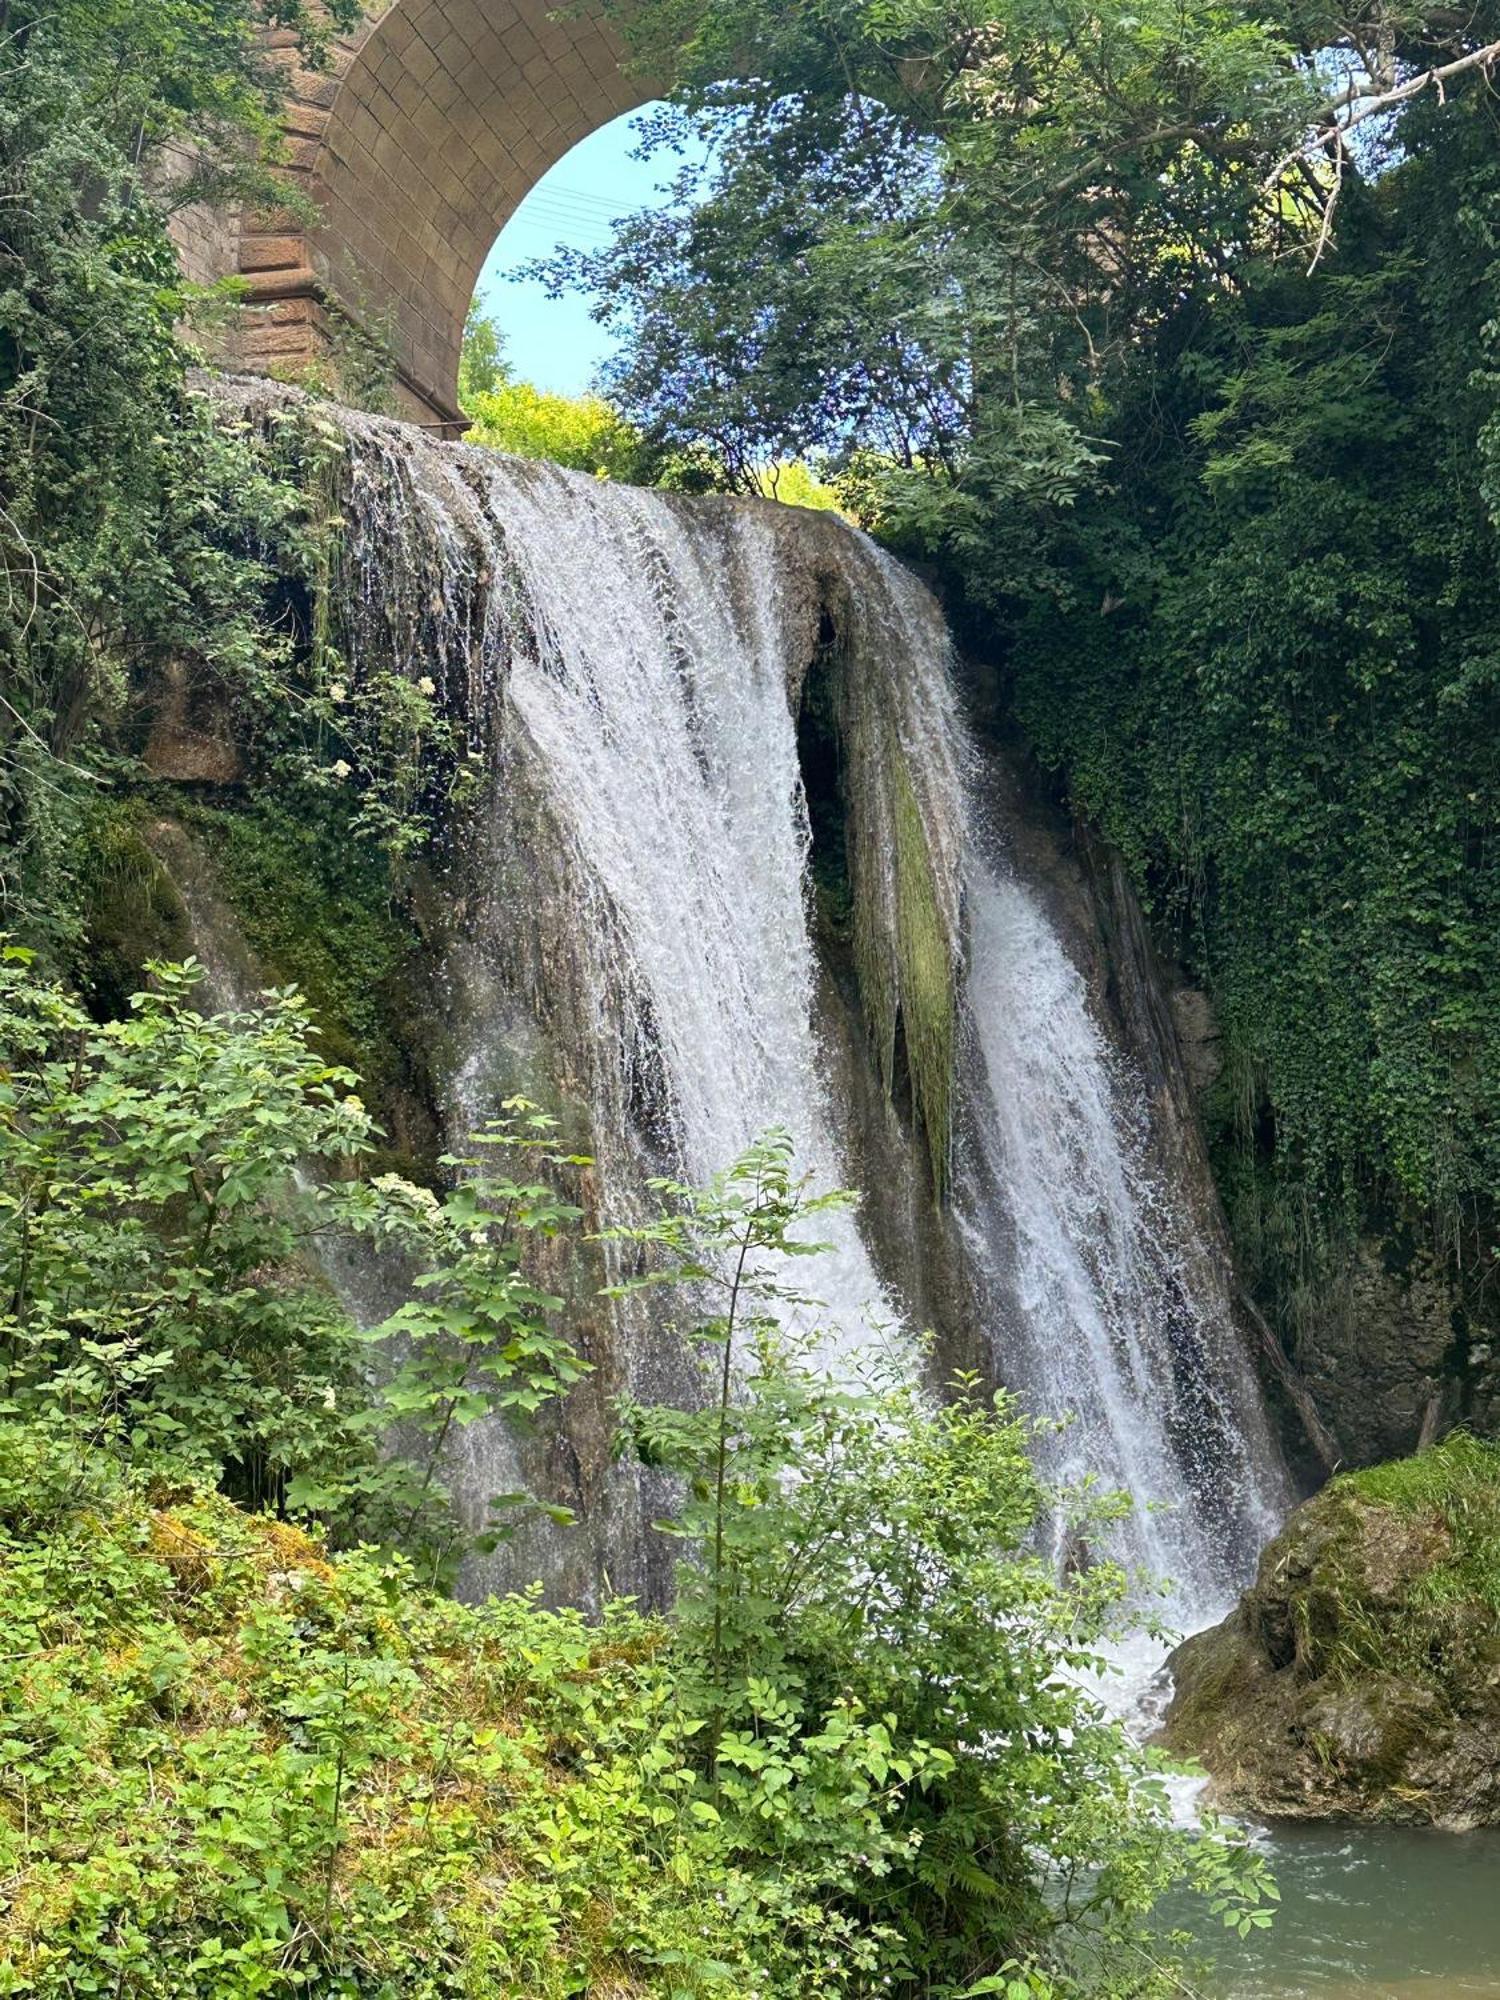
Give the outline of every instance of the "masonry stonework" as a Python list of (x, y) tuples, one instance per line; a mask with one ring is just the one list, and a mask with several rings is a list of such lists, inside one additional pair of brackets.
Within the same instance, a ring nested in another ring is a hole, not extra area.
[(272, 36), (271, 50), (288, 71), (287, 178), (314, 206), (318, 220), (306, 228), (291, 210), (247, 217), (228, 230), (221, 219), (185, 217), (179, 233), (186, 265), (200, 279), (237, 272), (246, 282), (246, 302), (223, 358), (252, 372), (295, 374), (328, 352), (344, 328), (357, 328), (390, 346), (403, 413), (434, 424), (461, 421), (455, 395), (463, 326), (481, 266), (501, 228), (540, 176), (586, 134), (652, 96), (649, 86), (623, 72), (617, 39), (599, 21), (548, 19), (554, 0), (376, 0), (357, 33), (337, 41), (327, 73), (301, 70), (292, 37)]

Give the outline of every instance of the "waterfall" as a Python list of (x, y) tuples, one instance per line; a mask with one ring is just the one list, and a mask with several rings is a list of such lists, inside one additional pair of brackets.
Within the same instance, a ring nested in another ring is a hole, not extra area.
[(1035, 897), (1003, 864), (981, 856), (970, 877), (971, 1152), (962, 1192), (965, 1228), (1009, 1374), (1045, 1414), (1070, 1420), (1041, 1450), (1054, 1478), (1128, 1491), (1134, 1508), (1116, 1539), (1116, 1554), (1175, 1586), (1172, 1615), (1192, 1627), (1220, 1614), (1250, 1573), (1281, 1512), (1275, 1458), (1254, 1385), (1222, 1305), (1207, 1295), (1179, 1213), (1147, 1162), (1144, 1108), (1128, 1068), (1109, 1048), (1088, 1004), (1085, 984)]
[[(446, 709), (465, 714), (489, 807), (465, 857), (467, 934), (447, 955), (452, 1123), (460, 1135), (492, 1106), (503, 1080), (538, 1068), (587, 1113), (603, 1215), (638, 1215), (650, 1172), (704, 1180), (773, 1125), (791, 1133), (800, 1165), (822, 1183), (845, 1184), (855, 1172), (819, 1009), (820, 971), (809, 864), (813, 836), (797, 726), (821, 649), (835, 651), (852, 956), (882, 1082), (933, 1141), (927, 1204), (949, 1165), (944, 1231), (1000, 1378), (1041, 1415), (1073, 1420), (1040, 1443), (1048, 1474), (1128, 1491), (1135, 1508), (1111, 1550), (1179, 1584), (1178, 1619), (1208, 1615), (1241, 1579), (1278, 1512), (1275, 1454), (1225, 1302), (1204, 1285), (1185, 1205), (1149, 1156), (1146, 1106), (1041, 900), (984, 824), (941, 613), (917, 580), (840, 521), (765, 504), (662, 496), (425, 438), (399, 425), (351, 416), (338, 608), (352, 660), (434, 677)], [(827, 1220), (828, 1251), (798, 1279), (823, 1301), (821, 1360), (855, 1373), (873, 1342), (919, 1366), (910, 1310), (866, 1224), (852, 1216)], [(618, 1323), (608, 1383), (638, 1388), (650, 1367), (646, 1328)], [(486, 1446), (471, 1439), (470, 1482), (484, 1485)], [(620, 1506), (621, 1531), (639, 1534), (640, 1506)], [(951, 1123), (935, 1077), (955, 1076)]]
[[(644, 491), (575, 479), (552, 468), (496, 462), (488, 468), (489, 507), (504, 527), (505, 553), (534, 643), (512, 659), (508, 698), (543, 773), (553, 812), (612, 914), (607, 932), (628, 960), (613, 983), (630, 985), (649, 1028), (634, 1058), (650, 1067), (655, 1140), (685, 1178), (698, 1183), (730, 1164), (759, 1134), (775, 1126), (791, 1134), (799, 1165), (824, 1185), (844, 1178), (813, 1025), (814, 959), (803, 890), (810, 835), (799, 779), (793, 699), (802, 666), (790, 649), (801, 623), (787, 597), (794, 583), (772, 523), (760, 509), (679, 509)], [(833, 1214), (822, 1229), (830, 1248), (802, 1273), (805, 1288), (825, 1301), (823, 1362), (836, 1364), (859, 1347), (869, 1321), (896, 1318), (852, 1216)]]

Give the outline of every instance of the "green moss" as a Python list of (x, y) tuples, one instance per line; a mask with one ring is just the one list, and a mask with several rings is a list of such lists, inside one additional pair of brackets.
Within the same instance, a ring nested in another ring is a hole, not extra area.
[(182, 959), (191, 949), (190, 929), (181, 898), (145, 838), (143, 805), (134, 799), (101, 798), (83, 811), (77, 837), (74, 881), (82, 931), (76, 964), (69, 968), (101, 1018), (123, 1014), (129, 995), (140, 986), (143, 967), (152, 959)]
[(879, 664), (867, 668), (842, 635), (850, 621), (826, 617), (827, 630), (804, 686), (799, 714), (799, 751), (811, 822), (814, 905), (824, 940), (851, 956), (860, 1002), (885, 1093), (917, 1124), (927, 1151), (934, 1192), (941, 1200), (948, 1177), (957, 1010), (957, 944), (945, 911), (921, 804), (895, 716), (890, 675)]
[(411, 1080), (406, 989), (420, 943), (415, 930), (395, 907), (387, 861), (378, 851), (345, 828), (335, 807), (319, 819), (296, 817), (274, 804), (262, 803), (242, 812), (190, 807), (184, 817), (209, 840), (216, 881), (235, 913), (251, 951), (274, 980), (299, 985), (318, 1013), (318, 1037), (327, 1056), (359, 1071), (377, 1101)]
[(1413, 1588), (1414, 1601), (1435, 1606), (1481, 1602), (1500, 1614), (1500, 1446), (1458, 1430), (1442, 1442), (1412, 1456), (1345, 1475), (1335, 1482), (1334, 1488), (1407, 1517), (1428, 1516), (1445, 1527), (1452, 1552), (1428, 1571)]
[(952, 942), (941, 909), (920, 809), (904, 758), (893, 744), (896, 883), (901, 1010), (914, 1104), (926, 1135), (934, 1183), (940, 1194), (945, 1186), (950, 1138), (956, 1007)]

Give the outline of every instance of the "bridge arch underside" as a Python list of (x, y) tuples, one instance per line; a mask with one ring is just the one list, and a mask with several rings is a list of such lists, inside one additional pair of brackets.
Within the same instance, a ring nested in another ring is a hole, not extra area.
[(379, 17), (339, 47), (328, 73), (298, 71), (290, 47), (282, 51), (291, 70), (288, 130), (291, 175), (320, 217), (307, 229), (290, 223), (286, 214), (244, 219), (237, 260), (249, 291), (234, 359), (256, 372), (293, 372), (326, 352), (349, 322), (390, 343), (403, 413), (429, 422), (457, 420), (456, 385), (464, 321), (482, 265), (505, 222), (544, 172), (590, 132), (654, 95), (641, 80), (623, 73), (619, 41), (597, 21), (548, 19), (553, 0), (391, 0)]

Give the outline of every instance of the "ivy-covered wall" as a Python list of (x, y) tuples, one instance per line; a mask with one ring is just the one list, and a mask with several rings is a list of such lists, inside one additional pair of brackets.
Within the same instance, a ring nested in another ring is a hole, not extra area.
[[(1078, 809), (1123, 850), (1162, 934), (1216, 1000), (1225, 1069), (1208, 1102), (1218, 1172), (1246, 1274), (1331, 1397), (1351, 1457), (1410, 1446), (1422, 1418), (1488, 1417), (1486, 1323), (1495, 1317), (1494, 1201), (1500, 1174), (1500, 894), (1495, 851), (1500, 782), (1500, 598), (1496, 591), (1494, 314), (1500, 295), (1500, 153), (1493, 97), (1478, 93), (1459, 110), (1406, 121), (1409, 156), (1348, 196), (1333, 262), (1310, 276), (1302, 260), (1252, 268), (1165, 351), (1107, 426), (1124, 443), (1111, 488), (1082, 507), (1055, 550), (1058, 595), (1016, 610), (1009, 667), (1014, 716)], [(1356, 1404), (1404, 1369), (1406, 1409), (1389, 1437), (1355, 1421)]]

